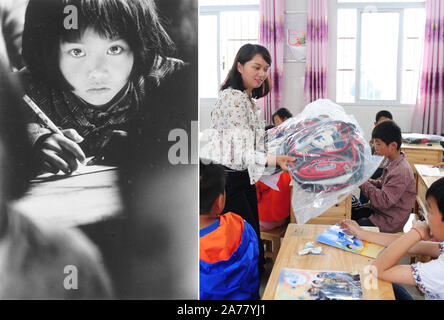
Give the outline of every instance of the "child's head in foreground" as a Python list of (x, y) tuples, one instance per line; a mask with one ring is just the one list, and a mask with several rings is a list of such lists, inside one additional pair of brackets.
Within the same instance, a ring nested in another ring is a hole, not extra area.
[(427, 191), (426, 193), (426, 197), (429, 207), (427, 214), (427, 218), (431, 233), (438, 241), (444, 241), (444, 177), (443, 177), (433, 183)]
[(401, 130), (395, 122), (391, 120), (387, 120), (380, 123), (373, 129), (372, 134), (372, 138), (375, 142), (375, 148), (378, 155), (389, 157), (398, 153), (399, 153), (402, 141), (402, 137)]
[(384, 121), (389, 120), (393, 120), (393, 116), (392, 115), (389, 111), (385, 110), (381, 110), (376, 114), (375, 121), (374, 126), (375, 124), (375, 126)]
[(110, 101), (127, 83), (149, 73), (157, 56), (165, 56), (172, 43), (159, 20), (154, 0), (30, 0), (26, 12), (23, 36), (23, 57), (33, 77), (56, 89), (69, 90), (85, 101), (93, 105), (103, 105)]
[(210, 162), (209, 160), (201, 159), (199, 165), (199, 176), (200, 198), (200, 215), (217, 215), (223, 210), (225, 203), (225, 172), (223, 166)]

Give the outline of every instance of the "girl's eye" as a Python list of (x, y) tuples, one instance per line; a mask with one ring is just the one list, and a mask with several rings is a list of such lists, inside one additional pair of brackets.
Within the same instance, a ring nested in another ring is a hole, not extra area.
[(113, 46), (108, 49), (108, 53), (112, 55), (116, 55), (120, 54), (123, 50), (124, 49), (120, 46), (116, 45), (117, 46)]
[(76, 48), (69, 50), (69, 54), (76, 58), (85, 56), (85, 52), (84, 52), (80, 49)]

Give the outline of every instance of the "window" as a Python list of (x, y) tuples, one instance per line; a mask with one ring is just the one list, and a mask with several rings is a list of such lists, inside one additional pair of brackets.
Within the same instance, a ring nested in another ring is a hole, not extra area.
[(382, 104), (389, 105), (415, 104), (420, 69), (423, 44), (425, 17), (424, 1), (412, 0), (397, 1), (393, 0), (388, 1), (337, 0), (337, 50), (336, 101), (340, 103), (362, 105)]
[(258, 43), (259, 39), (259, 0), (199, 0), (200, 11), (199, 20), (199, 96), (202, 98), (217, 98), (219, 88), (227, 74), (238, 50), (243, 44), (250, 43)]

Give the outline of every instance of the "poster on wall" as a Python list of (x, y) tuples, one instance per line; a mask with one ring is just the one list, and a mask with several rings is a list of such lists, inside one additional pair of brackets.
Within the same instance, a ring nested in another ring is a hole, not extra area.
[(305, 62), (306, 58), (306, 53), (307, 23), (307, 13), (295, 13), (287, 12), (286, 15), (285, 27), (286, 37), (286, 47), (284, 55), (284, 60), (287, 62)]

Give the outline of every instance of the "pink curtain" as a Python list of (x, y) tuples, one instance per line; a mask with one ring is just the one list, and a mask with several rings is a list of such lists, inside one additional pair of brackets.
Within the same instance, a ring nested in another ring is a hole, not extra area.
[(328, 22), (327, 17), (328, 13), (327, 6), (327, 0), (308, 0), (307, 40), (307, 51), (305, 71), (305, 79), (304, 96), (306, 104), (321, 98), (327, 98), (327, 70), (328, 48)]
[(272, 123), (272, 114), (280, 107), (282, 88), (282, 82), (284, 58), (284, 54), (285, 34), (284, 30), (285, 14), (285, 0), (260, 0), (260, 28), (259, 43), (268, 49), (272, 58), (272, 64), (270, 69), (270, 73), (272, 84), (272, 90), (266, 97), (262, 98), (260, 103), (263, 112), (264, 118), (268, 124)]
[(444, 115), (443, 111), (444, 77), (444, 0), (426, 0), (426, 24), (425, 31), (423, 60), (417, 99), (412, 118), (412, 132), (431, 134), (440, 134), (444, 133)]

